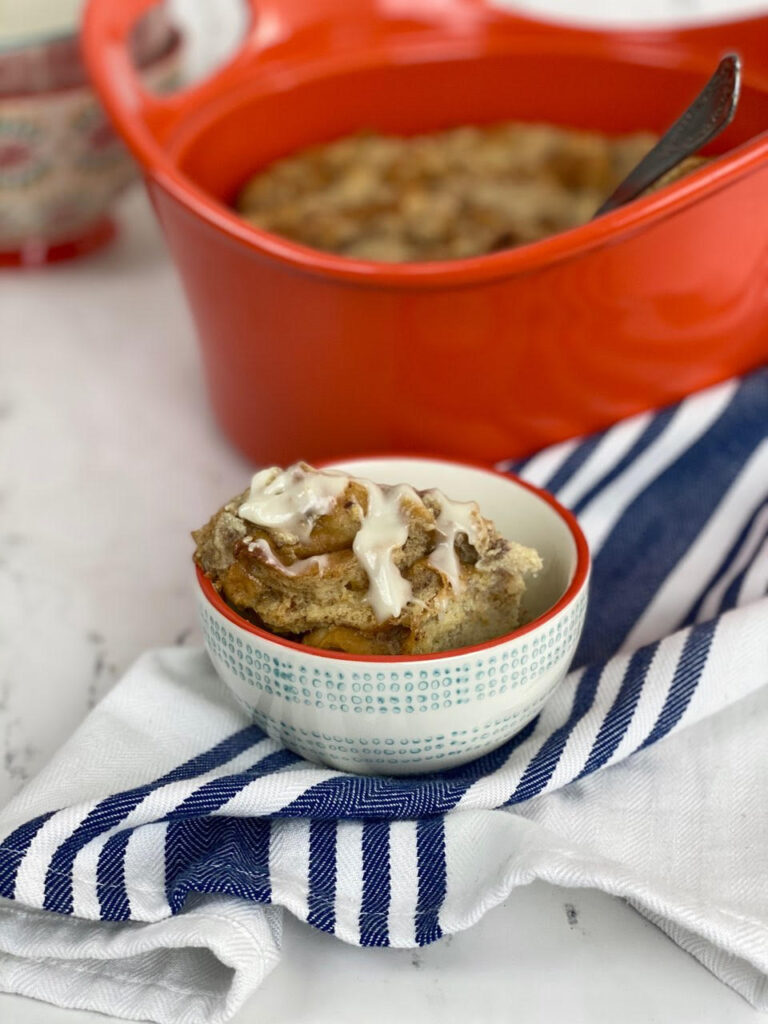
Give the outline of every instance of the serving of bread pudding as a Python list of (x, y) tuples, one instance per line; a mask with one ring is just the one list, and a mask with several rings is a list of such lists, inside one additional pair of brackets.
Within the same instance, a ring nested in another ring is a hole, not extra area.
[(226, 504), (195, 534), (195, 561), (232, 609), (244, 618), (275, 634), (313, 647), (359, 654), (389, 655), (435, 653), (479, 644), (514, 631), (522, 622), (526, 580), (541, 570), (542, 562), (536, 551), (501, 536), (473, 502), (453, 502), (437, 489), (419, 491), (408, 485), (380, 485), (333, 470), (318, 471), (301, 462), (284, 470), (274, 467), (255, 474), (250, 489)]
[[(645, 131), (612, 138), (602, 133), (546, 124), (507, 122), (478, 126), (466, 126), (409, 137), (364, 132), (310, 148), (272, 163), (251, 178), (240, 191), (235, 206), (253, 225), (311, 247), (359, 259), (386, 262), (450, 260), (487, 254), (534, 241), (587, 222), (604, 200), (653, 145), (657, 137)], [(696, 168), (705, 159), (693, 157), (660, 184)]]

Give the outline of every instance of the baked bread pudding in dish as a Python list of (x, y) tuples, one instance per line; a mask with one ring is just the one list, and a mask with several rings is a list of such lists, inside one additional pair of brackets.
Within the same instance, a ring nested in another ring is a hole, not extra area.
[[(349, 136), (276, 161), (247, 182), (236, 200), (236, 209), (253, 225), (311, 247), (359, 259), (387, 262), (451, 260), (482, 255), (534, 241), (587, 222), (611, 192), (657, 141), (655, 134), (640, 132), (619, 137), (545, 124), (506, 122), (478, 127), (463, 127), (406, 138), (372, 133)], [(659, 184), (666, 184), (706, 162), (695, 156)]]
[(356, 654), (393, 655), (437, 653), (480, 644), (512, 632), (525, 621), (522, 602), (527, 579), (543, 568), (538, 552), (501, 536), (474, 502), (454, 502), (437, 489), (419, 491), (408, 485), (381, 485), (334, 470), (317, 470), (302, 462), (284, 469), (273, 467), (256, 473), (249, 489), (219, 510), (204, 527), (194, 532), (196, 562), (233, 610), (249, 621), (273, 633), (313, 647)]

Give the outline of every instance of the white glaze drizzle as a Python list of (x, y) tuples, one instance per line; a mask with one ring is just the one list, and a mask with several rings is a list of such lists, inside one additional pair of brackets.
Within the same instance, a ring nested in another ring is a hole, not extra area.
[(286, 565), (278, 559), (265, 539), (261, 538), (254, 539), (246, 537), (246, 544), (249, 552), (253, 554), (258, 551), (262, 560), (267, 564), (279, 570), (286, 575), (292, 577), (306, 574), (313, 567), (317, 567), (319, 575), (322, 575), (324, 570), (328, 563), (328, 555), (324, 554), (310, 556), (306, 558), (297, 560), (290, 565)]
[(284, 470), (275, 467), (263, 470), (253, 476), (248, 497), (239, 507), (238, 514), (241, 518), (262, 527), (276, 529), (301, 542), (307, 542), (317, 519), (331, 511), (349, 483), (349, 478), (343, 474), (330, 471), (318, 472), (302, 463), (297, 463)]
[[(403, 577), (395, 563), (395, 553), (404, 546), (408, 537), (408, 517), (403, 508), (403, 502), (422, 503), (413, 487), (405, 484), (384, 488), (371, 481), (354, 478), (367, 492), (367, 508), (353, 542), (353, 551), (370, 580), (367, 599), (378, 621), (398, 617), (408, 603), (414, 600), (411, 584)], [(240, 517), (259, 526), (276, 529), (304, 543), (308, 540), (317, 519), (331, 511), (350, 483), (350, 478), (339, 471), (317, 471), (301, 462), (282, 470), (276, 467), (260, 471), (253, 478), (248, 498), (237, 509)], [(456, 592), (461, 586), (460, 567), (455, 548), (456, 537), (463, 532), (474, 546), (477, 540), (479, 510), (474, 502), (453, 502), (435, 488), (427, 494), (438, 504), (440, 511), (436, 521), (437, 543), (428, 560)], [(246, 538), (251, 553), (257, 550), (265, 562), (290, 576), (300, 575), (316, 565), (321, 575), (327, 563), (327, 555), (310, 556), (286, 566), (277, 558), (266, 540)]]
[(450, 500), (440, 490), (434, 489), (425, 493), (425, 498), (432, 498), (441, 508), (435, 524), (440, 539), (429, 557), (428, 562), (444, 577), (455, 592), (459, 591), (461, 587), (460, 565), (454, 542), (461, 533), (465, 534), (470, 544), (478, 548), (478, 522), (479, 510), (476, 502), (458, 502)]
[(375, 483), (360, 480), (368, 495), (368, 509), (361, 526), (354, 539), (353, 550), (368, 576), (369, 584), (367, 599), (378, 621), (398, 616), (413, 596), (411, 584), (402, 576), (394, 561), (394, 552), (404, 546), (408, 536), (408, 521), (402, 510), (403, 498), (420, 501), (414, 489), (405, 484), (389, 488), (386, 492)]

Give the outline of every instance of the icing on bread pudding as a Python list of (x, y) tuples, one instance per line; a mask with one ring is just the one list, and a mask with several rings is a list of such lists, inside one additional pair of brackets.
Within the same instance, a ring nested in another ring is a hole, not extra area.
[(319, 471), (300, 461), (284, 470), (276, 467), (256, 472), (249, 489), (219, 510), (204, 527), (194, 532), (196, 562), (230, 606), (241, 616), (273, 633), (315, 647), (357, 654), (415, 654), (434, 653), (482, 643), (512, 631), (523, 622), (521, 603), (527, 579), (542, 569), (538, 552), (502, 537), (474, 502), (455, 502), (436, 489), (419, 491), (407, 484), (382, 485), (333, 470)]

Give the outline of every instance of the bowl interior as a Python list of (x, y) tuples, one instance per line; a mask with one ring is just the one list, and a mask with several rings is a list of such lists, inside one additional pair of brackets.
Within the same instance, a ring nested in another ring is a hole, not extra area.
[(535, 619), (547, 612), (566, 592), (576, 571), (578, 553), (575, 541), (567, 524), (555, 508), (537, 494), (511, 478), (490, 471), (449, 462), (405, 457), (397, 458), (386, 457), (348, 460), (335, 462), (327, 468), (342, 468), (350, 473), (382, 483), (395, 484), (406, 482), (420, 489), (438, 487), (452, 500), (477, 501), (482, 513), (493, 521), (503, 536), (536, 549), (542, 557), (545, 566), (535, 580), (531, 581), (525, 595), (524, 606), (528, 619)]
[[(230, 202), (249, 175), (271, 161), (301, 148), (365, 129), (406, 135), (464, 124), (479, 124), (508, 119), (549, 122), (616, 134), (638, 130), (664, 131), (698, 92), (711, 70), (710, 62), (700, 69), (674, 65), (674, 52), (668, 66), (625, 58), (617, 44), (616, 57), (579, 52), (533, 50), (529, 40), (525, 47), (501, 53), (471, 53), (456, 57), (420, 59), (415, 55), (396, 61), (321, 71), (290, 67), (277, 82), (259, 82), (257, 66), (252, 80), (181, 121), (165, 144), (182, 171), (201, 189), (226, 203)], [(732, 126), (706, 151), (719, 154), (763, 132), (768, 122), (768, 94), (745, 83), (737, 116)]]

